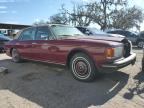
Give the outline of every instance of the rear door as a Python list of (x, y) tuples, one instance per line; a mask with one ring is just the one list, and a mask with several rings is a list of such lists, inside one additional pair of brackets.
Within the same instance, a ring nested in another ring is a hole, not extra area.
[(32, 51), (31, 47), (32, 49), (32, 44), (34, 41), (35, 34), (36, 30), (36, 28), (27, 28), (29, 29), (25, 29), (20, 35), (19, 40), (16, 44), (16, 47), (23, 58), (26, 58), (31, 59), (32, 58), (32, 54), (31, 49)]

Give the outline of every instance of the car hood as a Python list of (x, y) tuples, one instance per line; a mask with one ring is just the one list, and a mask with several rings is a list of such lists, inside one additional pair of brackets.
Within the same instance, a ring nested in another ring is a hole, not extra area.
[(109, 35), (104, 35), (100, 36), (98, 35), (96, 36), (73, 36), (63, 37), (60, 39), (70, 39), (83, 40), (91, 41), (92, 39), (92, 41), (97, 40), (109, 41), (120, 42), (124, 39), (126, 38), (122, 37), (117, 37)]

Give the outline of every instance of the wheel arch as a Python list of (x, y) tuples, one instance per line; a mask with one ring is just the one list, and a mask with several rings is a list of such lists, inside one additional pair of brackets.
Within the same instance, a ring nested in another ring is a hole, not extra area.
[(12, 50), (17, 48), (13, 47), (11, 47), (10, 50), (10, 54), (12, 57)]
[(10, 56), (12, 56), (12, 50), (15, 48), (13, 47), (11, 48), (10, 49)]
[(66, 66), (69, 68), (70, 63), (69, 65), (70, 62), (70, 59), (77, 53), (83, 53), (87, 55), (89, 56), (87, 57), (91, 57), (90, 58), (93, 62), (95, 65), (96, 66), (95, 62), (92, 56), (87, 50), (79, 48), (77, 48), (72, 50), (68, 53), (68, 55), (66, 61)]

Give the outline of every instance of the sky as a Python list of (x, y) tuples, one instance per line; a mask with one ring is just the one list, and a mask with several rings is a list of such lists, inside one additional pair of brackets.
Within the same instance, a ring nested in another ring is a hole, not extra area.
[[(80, 3), (93, 1), (95, 0), (0, 0), (0, 22), (7, 23), (28, 24), (26, 25), (32, 24), (37, 21), (42, 20), (48, 21), (48, 19), (50, 16), (55, 14), (58, 13), (60, 8), (62, 4), (65, 4), (66, 8), (70, 9), (71, 7), (72, 9), (72, 2)], [(131, 6), (135, 5), (137, 6), (144, 9), (143, 3), (144, 5), (144, 0), (129, 0), (130, 7)], [(140, 28), (144, 30), (144, 23), (142, 23), (141, 25), (142, 27)]]

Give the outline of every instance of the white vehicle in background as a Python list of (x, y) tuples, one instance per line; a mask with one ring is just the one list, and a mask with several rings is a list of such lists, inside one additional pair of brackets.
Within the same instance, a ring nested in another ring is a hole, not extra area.
[(14, 38), (15, 36), (19, 31), (20, 30), (14, 30), (4, 29), (0, 29), (0, 33), (8, 37)]

